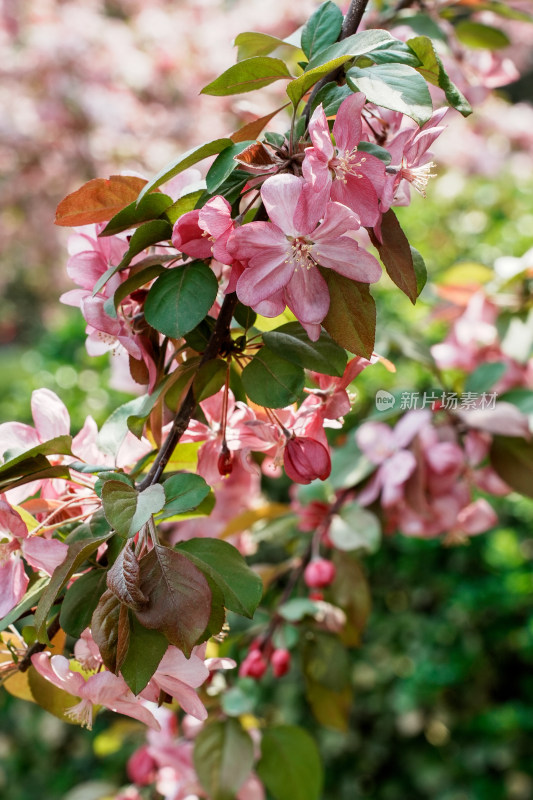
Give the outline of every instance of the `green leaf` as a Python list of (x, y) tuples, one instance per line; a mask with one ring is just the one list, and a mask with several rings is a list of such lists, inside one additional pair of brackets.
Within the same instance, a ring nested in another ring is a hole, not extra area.
[(21, 617), (34, 606), (36, 605), (43, 593), (49, 581), (49, 577), (42, 577), (37, 579), (34, 583), (30, 585), (21, 601), (0, 620), (0, 632), (2, 632)]
[(311, 107), (311, 112), (313, 112), (319, 104), (322, 104), (326, 116), (329, 117), (336, 115), (341, 104), (346, 98), (352, 94), (350, 87), (346, 84), (340, 85), (333, 81), (328, 83), (320, 89), (313, 100)]
[(384, 164), (388, 165), (391, 161), (391, 154), (384, 148), (376, 144), (369, 142), (361, 141), (356, 148), (360, 152), (365, 152), (370, 154), (381, 160)]
[(357, 647), (361, 645), (362, 639), (371, 611), (371, 595), (367, 579), (360, 562), (354, 558), (337, 550), (333, 555), (333, 562), (336, 568), (335, 578), (328, 590), (328, 600), (343, 610), (346, 616), (346, 621), (344, 627), (338, 634), (340, 642), (346, 647)]
[(380, 242), (374, 234), (370, 232), (372, 243), (376, 248), (390, 278), (414, 304), (418, 295), (417, 275), (415, 271), (412, 252), (408, 241), (401, 227), (393, 210), (389, 209), (383, 216), (381, 229), (382, 241)]
[(233, 315), (234, 318), (241, 327), (247, 330), (254, 325), (257, 315), (252, 309), (239, 302), (235, 308)]
[(0, 483), (0, 493), (34, 481), (57, 478), (70, 478), (70, 473), (68, 467), (64, 465), (51, 466), (45, 456), (39, 455), (20, 461), (7, 472), (3, 474)]
[(514, 490), (528, 497), (533, 498), (533, 442), (517, 437), (507, 437), (494, 435), (490, 451), (490, 463), (499, 476)]
[(205, 188), (203, 187), (185, 194), (181, 197), (166, 211), (166, 215), (170, 222), (173, 224), (184, 214), (196, 208), (199, 200), (205, 193)]
[(142, 199), (146, 194), (172, 178), (178, 174), (204, 159), (219, 153), (225, 148), (233, 144), (230, 138), (221, 138), (191, 149), (168, 164), (150, 181), (146, 185), (141, 192), (137, 202), (140, 203)]
[(394, 40), (390, 33), (384, 30), (373, 29), (354, 34), (322, 50), (311, 59), (306, 69), (309, 72), (322, 65), (335, 61), (340, 58), (344, 58), (346, 61), (366, 54), (385, 44)]
[(464, 387), (465, 392), (472, 392), (478, 394), (489, 391), (505, 373), (507, 369), (507, 365), (503, 362), (499, 361), (495, 361), (482, 364), (467, 376)]
[(107, 589), (106, 581), (107, 571), (103, 569), (92, 569), (79, 577), (66, 592), (60, 611), (60, 623), (62, 628), (68, 635), (79, 638), (83, 630), (90, 626), (92, 615), (102, 595)]
[(225, 605), (228, 609), (246, 617), (251, 618), (261, 599), (263, 588), (261, 579), (254, 571), (249, 568), (241, 554), (231, 545), (223, 540), (207, 538), (194, 538), (176, 545), (177, 550), (184, 555), (201, 570), (211, 577), (223, 592)]
[(139, 432), (139, 421), (143, 421), (148, 417), (157, 401), (166, 383), (162, 382), (151, 394), (138, 397), (118, 407), (108, 418), (104, 423), (98, 435), (98, 447), (109, 455), (116, 456), (129, 430), (133, 430), (139, 438), (142, 433), (142, 426)]
[(461, 92), (449, 78), (435, 49), (433, 44), (430, 39), (425, 36), (420, 36), (410, 39), (407, 43), (410, 48), (417, 56), (421, 62), (421, 66), (417, 67), (417, 71), (425, 80), (433, 85), (438, 86), (444, 91), (447, 100), (450, 105), (457, 110), (465, 117), (472, 113), (472, 108), (467, 100)]
[[(26, 451), (15, 453), (12, 451), (3, 454), (7, 459), (0, 467), (0, 479), (5, 479), (9, 477), (22, 475), (21, 466), (25, 461), (30, 460), (37, 456), (60, 455), (71, 455), (72, 436), (68, 435), (63, 435), (41, 443)], [(44, 465), (44, 461), (41, 458), (38, 463)], [(47, 460), (45, 464), (50, 464)]]
[(503, 30), (478, 22), (470, 20), (461, 20), (455, 26), (455, 33), (460, 42), (468, 47), (493, 50), (508, 47), (511, 43), (510, 39)]
[(231, 717), (238, 717), (244, 714), (252, 714), (254, 711), (260, 699), (261, 691), (257, 681), (251, 678), (244, 677), (239, 679), (235, 685), (225, 691), (221, 696), (221, 702), (222, 708), (225, 714)]
[(216, 96), (225, 96), (247, 92), (259, 89), (281, 79), (288, 79), (292, 77), (285, 63), (279, 59), (261, 56), (256, 56), (238, 62), (201, 90), (201, 93)]
[(193, 758), (196, 771), (202, 785), (212, 800), (235, 800), (236, 794), (252, 770), (254, 759), (254, 751), (252, 739), (243, 729), (238, 720), (232, 718), (212, 723), (204, 728), (195, 739)]
[(533, 391), (522, 388), (517, 388), (509, 391), (502, 395), (501, 400), (508, 402), (514, 405), (526, 415), (533, 415)]
[(343, 19), (343, 14), (336, 4), (329, 0), (321, 4), (311, 16), (303, 28), (301, 36), (301, 43), (302, 49), (309, 60), (326, 47), (336, 42), (342, 29)]
[(315, 602), (308, 598), (299, 597), (295, 597), (282, 604), (278, 608), (278, 612), (281, 617), (287, 621), (292, 623), (299, 622), (307, 616), (313, 616), (318, 612), (319, 608)]
[(218, 288), (218, 282), (212, 270), (202, 262), (196, 261), (184, 266), (168, 270), (157, 279), (149, 292), (144, 306), (145, 318), (152, 327), (171, 338), (180, 338), (197, 326), (206, 315), (216, 299)]
[(417, 249), (410, 245), (414, 271), (416, 276), (417, 296), (420, 295), (427, 281), (427, 270), (424, 259)]
[(66, 558), (55, 570), (39, 601), (35, 614), (35, 623), (38, 641), (48, 643), (46, 628), (47, 617), (58, 594), (67, 584), (72, 576), (84, 563), (90, 555), (97, 550), (99, 546), (105, 542), (111, 537), (112, 533), (108, 532), (102, 536), (89, 540), (84, 539), (70, 544)]
[(416, 69), (403, 64), (380, 64), (362, 69), (357, 67), (352, 67), (346, 74), (346, 81), (354, 91), (360, 91), (364, 93), (368, 101), (389, 109), (400, 112), (414, 119), (417, 124), (422, 125), (430, 119), (433, 110), (431, 98), (426, 82)]
[(237, 57), (238, 62), (257, 56), (266, 56), (274, 50), (282, 46), (292, 46), (283, 40), (265, 33), (252, 31), (239, 33), (234, 41), (234, 45), (238, 48)]
[(414, 52), (405, 43), (398, 40), (395, 40), (372, 51), (369, 57), (377, 64), (388, 64), (399, 63), (414, 67), (420, 66), (420, 61)]
[(134, 536), (148, 521), (153, 515), (161, 510), (165, 503), (165, 495), (162, 485), (156, 484), (150, 486), (140, 493), (134, 488), (119, 480), (110, 480), (105, 482), (102, 491), (102, 500), (105, 514), (109, 523), (120, 536), (127, 537)]
[(306, 698), (317, 721), (324, 726), (345, 733), (349, 730), (350, 714), (353, 702), (353, 690), (351, 686), (347, 686), (340, 690), (332, 689), (317, 682), (307, 680), (306, 685)]
[(488, 10), (506, 18), (519, 20), (527, 22), (533, 22), (533, 16), (532, 14), (519, 9), (515, 9), (506, 2), (501, 2), (498, 0), (489, 0), (486, 2), (479, 3), (477, 7), (480, 10)]
[(129, 247), (122, 259), (118, 264), (108, 269), (99, 279), (96, 283), (93, 289), (93, 297), (97, 294), (116, 272), (126, 268), (134, 257), (150, 246), (169, 239), (172, 234), (172, 227), (168, 221), (164, 220), (154, 220), (145, 223), (134, 232), (130, 240)]
[(293, 322), (284, 325), (277, 329), (263, 334), (263, 340), (270, 350), (289, 361), (303, 368), (328, 375), (341, 377), (347, 364), (347, 356), (345, 350), (335, 343), (327, 333), (321, 332), (319, 339), (315, 342), (311, 342), (306, 332), (298, 322)]
[(314, 741), (306, 731), (296, 726), (281, 726), (264, 729), (261, 744), (261, 758), (256, 767), (257, 774), (276, 800), (320, 800), (322, 795), (323, 773), (322, 763), (318, 749)]
[(158, 630), (165, 635), (169, 642), (183, 651), (188, 658), (192, 649), (204, 632), (209, 622), (211, 614), (211, 592), (207, 581), (202, 572), (184, 555), (156, 544), (151, 551), (140, 560), (140, 589), (149, 599), (147, 606), (135, 613), (141, 624), (152, 630)]
[(182, 472), (166, 479), (162, 485), (165, 496), (165, 504), (163, 508), (162, 513), (158, 515), (158, 520), (162, 520), (171, 516), (184, 513), (197, 507), (208, 495), (211, 490), (209, 486), (201, 476), (193, 473)]
[(401, 16), (401, 23), (410, 27), (417, 35), (447, 43), (448, 38), (445, 32), (436, 21), (430, 18), (427, 14), (421, 13), (412, 14), (408, 13)]
[(200, 366), (195, 376), (193, 383), (193, 388), (195, 399), (200, 402), (218, 392), (224, 384), (227, 375), (228, 363), (220, 359), (213, 359), (206, 362)]
[(361, 550), (371, 553), (378, 551), (381, 540), (381, 525), (375, 514), (361, 507), (356, 503), (350, 503), (343, 506), (339, 512), (333, 516), (328, 534), (334, 546), (342, 551)]
[(348, 55), (341, 55), (336, 58), (319, 65), (312, 69), (308, 69), (300, 76), (289, 83), (286, 88), (287, 94), (295, 109), (303, 97), (316, 83), (333, 71), (340, 67), (348, 61), (352, 61), (352, 56)]
[(206, 185), (208, 193), (215, 193), (217, 190), (238, 166), (238, 163), (234, 160), (234, 156), (238, 155), (247, 147), (255, 142), (248, 140), (230, 146), (222, 151), (217, 157), (211, 166), (206, 176)]
[(102, 508), (99, 508), (93, 515), (88, 522), (78, 525), (72, 532), (68, 534), (65, 540), (68, 545), (79, 541), (85, 540), (85, 541), (103, 536), (111, 531), (110, 526), (106, 519)]
[(129, 619), (129, 643), (127, 653), (120, 669), (121, 673), (132, 692), (137, 695), (144, 689), (156, 671), (168, 647), (168, 642), (165, 636), (157, 630), (150, 630), (141, 625), (136, 618), (131, 609), (128, 613)]
[(281, 408), (297, 401), (303, 389), (305, 378), (303, 369), (280, 356), (265, 346), (257, 354), (242, 372), (242, 380), (245, 392), (252, 401), (260, 405), (272, 408)]
[(128, 296), (142, 286), (152, 281), (166, 270), (162, 265), (158, 264), (149, 266), (133, 273), (118, 287), (113, 296), (113, 300), (114, 308), (117, 309), (121, 302)]
[(98, 236), (103, 237), (114, 235), (123, 231), (134, 227), (144, 222), (157, 219), (171, 207), (173, 203), (172, 198), (165, 194), (158, 192), (153, 192), (144, 196), (140, 202), (134, 201), (116, 214), (108, 223), (104, 229)]
[(327, 315), (322, 324), (332, 338), (342, 347), (357, 355), (370, 358), (374, 349), (376, 316), (375, 304), (370, 292), (368, 284), (353, 281), (329, 269), (320, 268), (321, 273), (327, 283), (330, 296), (330, 306)]

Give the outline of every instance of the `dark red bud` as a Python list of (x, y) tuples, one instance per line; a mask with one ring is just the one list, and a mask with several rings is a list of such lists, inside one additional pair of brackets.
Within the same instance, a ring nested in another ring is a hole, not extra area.
[(291, 657), (290, 652), (286, 649), (281, 648), (273, 651), (270, 660), (272, 667), (273, 673), (276, 678), (280, 678), (289, 671), (291, 663)]
[(251, 650), (240, 665), (239, 672), (239, 677), (250, 677), (258, 680), (263, 676), (267, 669), (268, 665), (260, 650)]
[(223, 444), (220, 453), (218, 457), (217, 465), (218, 469), (220, 475), (225, 476), (232, 474), (233, 464), (233, 455), (228, 449), (227, 445)]
[(307, 484), (318, 478), (324, 480), (328, 477), (331, 471), (331, 461), (328, 449), (322, 444), (316, 440), (308, 437), (293, 436), (286, 444), (284, 455), (284, 465), (287, 476), (296, 483)]
[(304, 574), (305, 583), (311, 588), (322, 588), (331, 584), (335, 577), (336, 571), (335, 565), (331, 561), (321, 558), (315, 558), (309, 562), (305, 569)]

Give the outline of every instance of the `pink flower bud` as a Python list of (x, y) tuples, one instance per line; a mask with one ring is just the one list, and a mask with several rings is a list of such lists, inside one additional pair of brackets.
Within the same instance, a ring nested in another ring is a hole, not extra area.
[(272, 667), (273, 673), (276, 678), (280, 678), (289, 671), (291, 663), (291, 657), (290, 652), (286, 649), (281, 648), (273, 651), (270, 660)]
[(250, 677), (258, 680), (263, 676), (267, 669), (268, 665), (260, 650), (251, 650), (240, 665), (239, 672), (239, 677)]
[(295, 436), (287, 441), (284, 454), (284, 465), (287, 476), (296, 483), (307, 484), (318, 478), (324, 480), (328, 477), (331, 471), (331, 461), (329, 453), (326, 447), (316, 440), (308, 437)]
[(315, 588), (322, 588), (328, 586), (335, 579), (336, 569), (331, 561), (321, 558), (315, 558), (306, 566), (304, 573), (304, 580), (308, 587)]

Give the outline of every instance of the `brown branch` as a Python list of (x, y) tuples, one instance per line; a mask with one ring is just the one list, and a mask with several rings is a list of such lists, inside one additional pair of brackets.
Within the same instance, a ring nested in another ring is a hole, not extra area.
[[(338, 41), (341, 41), (356, 33), (364, 13), (368, 4), (369, 0), (352, 0), (344, 19), (340, 35)], [(323, 78), (315, 85), (303, 112), (308, 126), (312, 104), (319, 91), (329, 82), (337, 81), (344, 76), (344, 67), (341, 66), (330, 73)]]

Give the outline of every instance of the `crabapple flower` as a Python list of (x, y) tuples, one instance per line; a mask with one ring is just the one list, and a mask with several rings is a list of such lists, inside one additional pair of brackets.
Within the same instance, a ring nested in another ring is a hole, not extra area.
[(379, 200), (385, 183), (385, 164), (373, 155), (357, 150), (363, 134), (361, 115), (366, 99), (362, 93), (356, 93), (346, 98), (339, 107), (333, 127), (334, 145), (331, 140), (328, 122), (321, 104), (315, 109), (309, 124), (312, 147), (306, 148), (302, 169), (305, 185), (300, 206), (295, 221), (300, 224), (308, 215), (320, 218), (321, 210), (330, 198), (347, 206), (357, 214), (364, 226), (375, 226), (380, 220)]
[(153, 715), (131, 691), (121, 676), (117, 676), (105, 670), (85, 677), (81, 672), (71, 671), (68, 659), (63, 656), (42, 652), (33, 655), (31, 660), (34, 667), (44, 678), (59, 688), (79, 698), (80, 702), (66, 710), (66, 714), (73, 720), (80, 723), (84, 727), (91, 729), (93, 716), (93, 705), (100, 705), (116, 712), (124, 714), (140, 721), (151, 727), (158, 729), (159, 724)]
[[(300, 220), (295, 220), (304, 190), (304, 180), (293, 175), (281, 174), (267, 179), (261, 188), (261, 196), (271, 222), (251, 222), (235, 229), (227, 243), (227, 249), (238, 261), (248, 264), (237, 283), (237, 294), (241, 302), (266, 316), (276, 316), (284, 311), (286, 304), (306, 329), (311, 339), (317, 341), (320, 331), (319, 326), (329, 310), (329, 292), (318, 266), (333, 270), (349, 279), (369, 283), (379, 280), (381, 269), (376, 259), (345, 234), (355, 232), (361, 226), (356, 215), (340, 203), (324, 202), (319, 213), (298, 214)], [(322, 221), (316, 224), (321, 215)]]
[(422, 409), (409, 412), (403, 417), (393, 430), (385, 424), (372, 422), (364, 423), (357, 431), (356, 440), (359, 447), (368, 459), (380, 467), (359, 495), (358, 502), (362, 505), (368, 505), (374, 501), (381, 492), (381, 501), (384, 506), (395, 504), (402, 496), (404, 484), (416, 469), (416, 459), (412, 452), (407, 449), (411, 441), (430, 420), (431, 412)]
[(209, 676), (211, 669), (226, 668), (232, 668), (236, 664), (230, 659), (208, 659), (204, 662), (205, 646), (194, 647), (189, 660), (184, 656), (183, 652), (173, 646), (169, 646), (158, 667), (145, 689), (141, 693), (141, 697), (156, 703), (162, 690), (175, 698), (185, 712), (200, 720), (205, 720), (207, 716), (207, 711), (196, 693), (195, 689), (202, 685)]
[(209, 200), (202, 209), (196, 209), (182, 215), (176, 222), (173, 229), (172, 240), (174, 247), (181, 252), (193, 258), (207, 259), (212, 256), (221, 263), (229, 264), (233, 259), (226, 249), (226, 243), (232, 232), (234, 224), (231, 215), (231, 207), (227, 200), (221, 196), (216, 196)]

